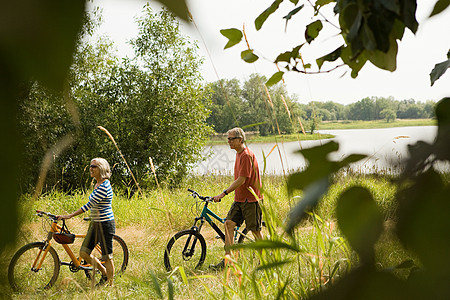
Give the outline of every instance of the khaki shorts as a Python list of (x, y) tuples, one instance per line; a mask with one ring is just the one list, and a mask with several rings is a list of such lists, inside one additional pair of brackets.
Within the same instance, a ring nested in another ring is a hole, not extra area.
[(226, 219), (235, 222), (237, 226), (241, 226), (244, 221), (245, 221), (247, 229), (253, 231), (261, 231), (262, 215), (261, 209), (258, 202), (233, 202), (233, 203), (227, 215)]

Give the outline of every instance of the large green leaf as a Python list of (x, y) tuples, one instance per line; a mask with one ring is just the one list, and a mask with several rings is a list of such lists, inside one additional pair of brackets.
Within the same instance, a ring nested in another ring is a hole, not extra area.
[(346, 5), (342, 11), (339, 16), (339, 21), (344, 37), (347, 41), (351, 41), (355, 39), (358, 34), (362, 21), (362, 15), (358, 8), (358, 5), (355, 3), (351, 3)]
[(431, 87), (435, 82), (435, 81), (439, 79), (450, 67), (450, 59), (447, 59), (449, 60), (436, 64), (435, 66), (431, 72), (430, 75)]
[(438, 0), (435, 5), (430, 15), (430, 17), (440, 13), (444, 10), (449, 6), (450, 6), (450, 0)]
[(283, 77), (284, 72), (280, 71), (275, 73), (271, 76), (271, 78), (266, 82), (266, 86), (268, 87), (273, 85), (279, 82)]
[(289, 195), (298, 189), (304, 191), (302, 198), (290, 212), (286, 230), (289, 234), (303, 218), (307, 211), (315, 207), (323, 196), (327, 191), (330, 185), (330, 175), (335, 172), (351, 163), (355, 162), (367, 156), (356, 154), (345, 157), (342, 161), (331, 161), (327, 158), (331, 152), (337, 151), (339, 147), (338, 143), (332, 141), (323, 145), (299, 151), (305, 158), (308, 162), (308, 168), (304, 171), (291, 174), (288, 178), (287, 186)]
[(377, 49), (377, 42), (375, 38), (374, 32), (372, 30), (369, 26), (367, 22), (364, 22), (364, 24), (361, 29), (361, 36), (364, 47), (366, 50), (373, 51)]
[(291, 244), (281, 241), (268, 240), (262, 239), (264, 240), (258, 240), (252, 243), (235, 244), (230, 248), (235, 249), (253, 249), (257, 250), (268, 249), (283, 249), (290, 250), (296, 252), (301, 252), (301, 249), (297, 246), (299, 245)]
[(189, 19), (189, 14), (190, 16), (185, 0), (156, 0), (159, 2), (163, 4), (178, 17), (186, 21), (190, 20)]
[(450, 218), (448, 218), (448, 212), (450, 208), (448, 182), (444, 182), (439, 174), (431, 168), (424, 173), (417, 176), (408, 184), (408, 188), (402, 187), (399, 191), (397, 198), (399, 203), (398, 212), (398, 220), (396, 230), (400, 239), (405, 246), (415, 252), (419, 257), (421, 262), (429, 272), (438, 278), (440, 274), (446, 274), (446, 271), (450, 265), (450, 261), (445, 258), (450, 249), (450, 241), (443, 237), (447, 235), (450, 229)]
[(369, 51), (365, 51), (366, 56), (369, 61), (379, 68), (390, 71), (392, 72), (396, 70), (396, 61), (398, 49), (397, 43), (395, 39), (391, 37), (391, 41), (389, 51), (385, 53), (379, 50)]
[(275, 61), (275, 63), (280, 62), (285, 62), (290, 63), (292, 59), (294, 60), (298, 58), (300, 58), (299, 52), (300, 48), (305, 44), (301, 44), (294, 48), (293, 49), (292, 51), (287, 51), (283, 53), (279, 54)]
[(244, 61), (248, 63), (252, 63), (256, 61), (259, 57), (258, 56), (254, 54), (253, 50), (245, 50), (241, 52), (241, 57)]
[(225, 49), (229, 48), (237, 44), (241, 41), (243, 37), (243, 33), (239, 30), (235, 28), (232, 28), (228, 29), (224, 29), (220, 30), (220, 33), (227, 38), (228, 38), (228, 41), (224, 48)]
[(315, 3), (315, 4), (316, 9), (320, 9), (319, 8), (333, 2), (335, 2), (335, 0), (317, 0)]
[(361, 154), (352, 154), (346, 157), (342, 160), (338, 162), (338, 167), (341, 168), (345, 167), (352, 163), (359, 161), (367, 157), (367, 155)]
[(380, 3), (387, 9), (399, 15), (400, 13), (401, 6), (399, 1), (385, 0), (379, 0)]
[(288, 13), (288, 15), (284, 16), (283, 19), (286, 19), (286, 23), (296, 14), (302, 9), (303, 9), (304, 5), (303, 4), (301, 5)]
[(418, 23), (415, 16), (416, 12), (417, 6), (416, 0), (404, 0), (402, 10), (400, 15), (403, 22), (413, 33), (416, 33), (418, 27)]
[(305, 33), (305, 38), (308, 43), (310, 43), (318, 36), (323, 27), (322, 21), (318, 20), (314, 22), (308, 25), (307, 25)]
[(319, 201), (324, 195), (328, 190), (330, 183), (327, 175), (321, 179), (316, 181), (305, 188), (304, 193), (302, 198), (289, 213), (288, 217), (288, 221), (286, 225), (286, 233), (292, 234), (294, 229), (301, 221), (306, 215), (309, 210), (313, 209), (317, 205)]
[(272, 5), (268, 8), (255, 19), (255, 28), (258, 30), (260, 30), (262, 26), (270, 15), (274, 13), (278, 8), (279, 6), (283, 1), (284, 0), (276, 0), (271, 4)]
[(353, 154), (353, 155), (347, 157), (340, 161), (330, 161), (328, 158), (329, 154), (339, 149), (339, 144), (333, 141), (331, 141), (320, 146), (304, 149), (299, 151), (308, 162), (309, 167), (304, 171), (291, 174), (288, 178), (288, 192), (291, 193), (296, 189), (302, 190), (314, 182), (319, 181), (328, 176), (332, 173), (349, 164), (357, 161), (366, 157), (366, 155)]
[(341, 56), (340, 56), (344, 63), (349, 66), (352, 70), (351, 74), (352, 78), (356, 78), (358, 76), (358, 72), (362, 69), (367, 60), (366, 55), (365, 56), (366, 51), (363, 51), (361, 54), (356, 57), (354, 56), (352, 51), (350, 47), (346, 46), (348, 47), (343, 47), (341, 52)]
[(336, 213), (339, 227), (345, 235), (353, 249), (358, 253), (363, 263), (371, 263), (374, 259), (374, 246), (380, 235), (383, 229), (383, 217), (373, 198), (367, 189), (360, 187), (352, 187), (344, 192), (339, 198), (337, 204)]
[(7, 63), (1, 67), (15, 70), (16, 74), (24, 78), (34, 78), (50, 88), (62, 90), (63, 84), (72, 61), (72, 54), (75, 49), (77, 37), (81, 27), (85, 6), (85, 0), (24, 0), (20, 1), (2, 1), (0, 12), (0, 19), (2, 23), (0, 27), (0, 49), (2, 64)]
[(341, 53), (344, 47), (343, 45), (339, 47), (332, 52), (324, 56), (317, 59), (316, 62), (320, 70), (325, 61), (334, 61), (341, 57)]

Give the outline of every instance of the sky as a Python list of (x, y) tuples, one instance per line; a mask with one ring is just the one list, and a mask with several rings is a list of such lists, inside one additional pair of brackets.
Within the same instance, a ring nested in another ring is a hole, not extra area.
[[(182, 34), (198, 41), (200, 55), (206, 59), (200, 71), (207, 82), (235, 78), (243, 82), (253, 73), (258, 73), (267, 77), (278, 71), (273, 63), (278, 54), (287, 51), (304, 42), (304, 27), (313, 21), (310, 17), (311, 8), (307, 6), (300, 12), (303, 18), (295, 17), (286, 26), (283, 17), (296, 7), (289, 1), (284, 1), (277, 12), (268, 18), (259, 32), (255, 30), (254, 19), (271, 4), (274, 0), (186, 0), (195, 24), (180, 21)], [(450, 95), (450, 69), (431, 87), (429, 75), (435, 64), (447, 59), (446, 55), (450, 47), (450, 8), (439, 15), (428, 18), (436, 0), (419, 0), (416, 16), (419, 23), (419, 28), (415, 35), (407, 29), (399, 46), (396, 71), (392, 72), (381, 70), (367, 62), (356, 79), (351, 78), (348, 68), (344, 67), (328, 73), (309, 75), (293, 72), (285, 73), (285, 85), (290, 95), (295, 94), (300, 102), (305, 104), (311, 101), (330, 101), (347, 104), (356, 102), (366, 97), (393, 97), (397, 100), (412, 99), (417, 101), (438, 100)], [(109, 36), (117, 47), (120, 56), (132, 56), (132, 50), (128, 43), (130, 39), (136, 37), (138, 32), (135, 18), (142, 15), (142, 8), (146, 2), (142, 0), (91, 0), (88, 7), (97, 6), (103, 10), (104, 21), (98, 33)], [(317, 40), (301, 49), (303, 59), (314, 64), (315, 59), (332, 51), (342, 43), (337, 30), (331, 26), (325, 26)], [(228, 40), (219, 33), (221, 29), (236, 28), (240, 29), (244, 27), (250, 46), (260, 58), (255, 64), (248, 64), (240, 59), (240, 52), (248, 48), (244, 42), (228, 49), (223, 49)], [(332, 11), (334, 3), (327, 6), (327, 15), (332, 23), (337, 24)], [(160, 2), (150, 1), (150, 5), (156, 10), (160, 9)], [(329, 69), (330, 65), (324, 63), (323, 70)]]

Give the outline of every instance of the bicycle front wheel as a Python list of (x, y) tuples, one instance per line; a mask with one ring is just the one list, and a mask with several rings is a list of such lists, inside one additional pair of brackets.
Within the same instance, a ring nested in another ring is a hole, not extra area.
[(168, 272), (177, 267), (183, 267), (186, 271), (189, 270), (199, 269), (205, 261), (206, 255), (206, 243), (203, 237), (198, 231), (190, 230), (184, 230), (177, 233), (170, 239), (165, 250), (164, 257), (164, 263), (165, 267)]
[(60, 269), (60, 261), (55, 249), (47, 245), (49, 248), (44, 258), (44, 248), (45, 244), (42, 242), (36, 242), (25, 245), (16, 252), (10, 262), (8, 270), (8, 279), (12, 289), (16, 292), (33, 293), (37, 291), (49, 289), (56, 281), (58, 277)]

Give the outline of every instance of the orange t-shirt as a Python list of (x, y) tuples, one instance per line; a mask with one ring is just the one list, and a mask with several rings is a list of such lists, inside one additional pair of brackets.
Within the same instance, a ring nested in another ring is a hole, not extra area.
[[(262, 198), (260, 191), (261, 184), (262, 184), (257, 161), (255, 156), (253, 152), (247, 147), (241, 152), (236, 154), (236, 158), (234, 170), (234, 180), (241, 176), (246, 177), (245, 183), (243, 184), (235, 190), (235, 196), (234, 201), (239, 202), (245, 202), (246, 200), (249, 202), (256, 202)], [(254, 192), (258, 197), (258, 199), (256, 199), (252, 192), (248, 188), (252, 188)]]

